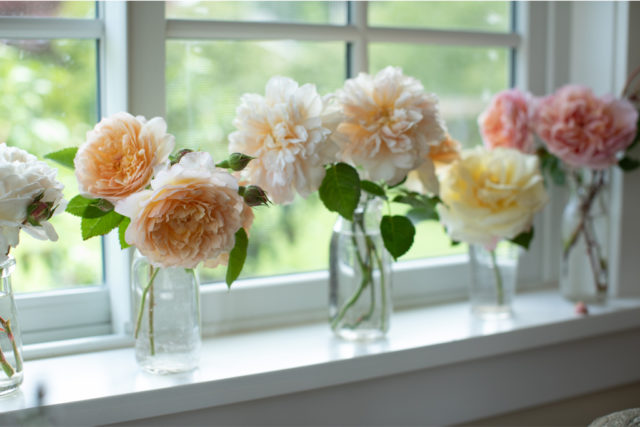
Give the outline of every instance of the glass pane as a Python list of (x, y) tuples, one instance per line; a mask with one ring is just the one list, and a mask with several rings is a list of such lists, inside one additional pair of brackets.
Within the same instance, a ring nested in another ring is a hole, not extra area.
[(283, 22), (344, 25), (346, 21), (347, 3), (342, 1), (269, 1), (265, 2), (257, 1), (173, 1), (167, 1), (166, 6), (166, 14), (167, 18), (190, 19), (201, 19), (264, 22)]
[(94, 1), (0, 1), (0, 16), (48, 17), (73, 18), (94, 18), (96, 15)]
[[(301, 83), (315, 83), (320, 94), (327, 94), (342, 86), (345, 76), (346, 45), (337, 42), (325, 43), (284, 41), (264, 42), (217, 41), (206, 42), (168, 41), (167, 46), (167, 111), (169, 131), (175, 135), (178, 147), (198, 148), (211, 152), (215, 160), (228, 156), (227, 135), (234, 130), (232, 123), (241, 95), (248, 92), (264, 94), (266, 80), (275, 75), (289, 76)], [(322, 208), (316, 196), (307, 200), (299, 200), (291, 206), (274, 206), (258, 210), (250, 239), (249, 256), (242, 277), (258, 276), (324, 269), (328, 267), (329, 240), (335, 215)], [(223, 269), (203, 271), (203, 280), (222, 279)]]
[[(92, 128), (97, 116), (97, 97), (96, 42), (91, 40), (6, 40), (0, 42), (0, 135), (0, 141), (5, 141), (10, 145), (20, 147), (41, 158), (45, 154), (67, 146), (78, 145), (84, 141), (86, 132)], [(101, 283), (102, 271), (101, 243), (99, 238), (82, 243), (79, 219), (68, 214), (60, 214), (51, 221), (60, 237), (58, 242), (38, 241), (21, 231), (18, 249), (12, 251), (18, 260), (13, 286), (20, 292), (27, 292)], [(65, 184), (65, 196), (68, 200), (77, 193), (77, 185), (72, 171), (59, 166), (59, 179)]]
[(510, 32), (511, 2), (503, 1), (488, 2), (484, 1), (437, 1), (421, 2), (399, 1), (375, 1), (369, 3), (368, 9), (369, 21), (370, 26), (408, 27), (457, 30), (475, 30), (501, 32)]
[[(376, 72), (389, 65), (401, 66), (405, 73), (419, 79), (427, 91), (436, 93), (440, 100), (440, 108), (451, 135), (467, 148), (482, 143), (477, 123), (477, 117), (486, 106), (492, 94), (509, 87), (509, 48), (482, 48), (393, 44), (370, 44), (371, 72)], [(439, 254), (461, 253), (467, 250), (462, 244), (451, 248), (440, 226), (436, 224), (423, 223), (419, 225), (415, 245), (405, 259), (417, 258)], [(425, 58), (428, 58), (428, 66), (425, 66)]]

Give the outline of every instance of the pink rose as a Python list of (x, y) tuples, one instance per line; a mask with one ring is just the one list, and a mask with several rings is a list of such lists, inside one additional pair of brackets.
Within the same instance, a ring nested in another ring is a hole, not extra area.
[(531, 128), (531, 98), (529, 94), (523, 93), (516, 89), (510, 89), (501, 92), (494, 97), (488, 107), (480, 116), (478, 121), (485, 146), (490, 149), (500, 147), (513, 148), (528, 154), (533, 154), (536, 149)]
[(125, 240), (135, 247), (156, 266), (194, 268), (202, 261), (209, 268), (228, 261), (228, 252), (235, 246), (235, 233), (242, 227), (248, 232), (253, 220), (253, 212), (238, 193), (238, 181), (224, 169), (216, 168), (210, 154), (203, 152), (193, 152), (185, 155), (181, 160), (170, 168), (159, 172), (151, 182), (151, 189), (141, 191), (119, 201), (114, 209), (132, 220), (125, 234)]
[(571, 166), (603, 169), (617, 163), (617, 154), (627, 148), (635, 138), (638, 113), (627, 100), (613, 98), (612, 96), (596, 97), (589, 88), (573, 85), (561, 87), (555, 94), (543, 98), (538, 105), (535, 117), (535, 127), (537, 132), (547, 145), (549, 151)]

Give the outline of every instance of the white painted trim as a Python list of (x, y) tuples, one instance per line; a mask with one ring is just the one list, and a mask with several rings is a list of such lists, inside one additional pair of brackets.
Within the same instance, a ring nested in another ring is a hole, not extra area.
[(495, 33), (475, 31), (464, 31), (442, 30), (387, 28), (373, 28), (369, 27), (367, 30), (367, 38), (370, 43), (378, 42), (397, 43), (434, 44), (440, 45), (510, 47), (518, 47), (521, 43), (522, 37), (516, 33)]
[(61, 38), (80, 39), (98, 39), (103, 37), (104, 33), (104, 26), (102, 20), (76, 19), (51, 18), (1, 17), (0, 18), (0, 38), (29, 39), (57, 39)]
[(325, 25), (311, 24), (269, 23), (222, 21), (188, 20), (169, 19), (166, 23), (166, 34), (168, 39), (214, 40), (273, 40), (284, 39), (316, 41), (355, 41), (358, 37), (358, 30), (352, 26)]
[(369, 72), (368, 46), (367, 42), (368, 2), (352, 1), (349, 5), (352, 23), (357, 32), (357, 37), (352, 40), (351, 61), (352, 66), (351, 71), (352, 75), (346, 77), (356, 77), (360, 72)]
[(369, 27), (366, 22), (367, 2), (355, 2), (351, 5), (354, 23), (343, 26), (335, 25), (301, 24), (284, 23), (229, 21), (191, 20), (169, 19), (166, 23), (166, 38), (175, 39), (260, 40), (287, 39), (325, 41), (340, 41), (359, 42), (365, 34), (369, 42), (416, 43), (427, 44), (480, 46), (517, 47), (521, 41), (520, 35), (513, 33), (497, 33), (477, 31), (415, 29)]

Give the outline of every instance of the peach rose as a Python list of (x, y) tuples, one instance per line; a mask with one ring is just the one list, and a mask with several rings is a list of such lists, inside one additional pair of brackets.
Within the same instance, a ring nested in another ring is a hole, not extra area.
[(510, 89), (498, 93), (491, 101), (488, 107), (480, 116), (478, 120), (480, 130), (485, 146), (490, 149), (497, 147), (513, 148), (532, 155), (536, 150), (531, 127), (531, 96), (516, 89)]
[(167, 127), (165, 121), (159, 116), (148, 121), (142, 116), (135, 117), (125, 112), (121, 112), (100, 121), (93, 130), (87, 133), (87, 141), (80, 146), (74, 160), (76, 177), (79, 185), (79, 191), (84, 197), (106, 199), (113, 203), (142, 189), (149, 183), (155, 171), (166, 163), (170, 154), (174, 147), (174, 137), (166, 133)]
[(460, 158), (461, 144), (455, 140), (447, 133), (444, 139), (431, 145), (425, 161), (417, 168), (408, 173), (406, 185), (410, 190), (425, 194), (431, 194), (438, 195), (439, 189), (438, 174), (442, 172), (444, 168)]
[(210, 267), (226, 263), (229, 251), (235, 246), (235, 233), (242, 227), (248, 232), (253, 220), (253, 213), (238, 193), (238, 181), (225, 170), (216, 167), (210, 155), (204, 152), (187, 153), (177, 164), (158, 173), (151, 182), (151, 189), (141, 191), (119, 201), (115, 206), (115, 211), (132, 219), (124, 236), (127, 243), (133, 245), (156, 266), (194, 268), (201, 262)]
[(542, 99), (537, 108), (535, 116), (535, 127), (538, 134), (546, 144), (549, 151), (571, 166), (604, 169), (617, 163), (617, 154), (628, 147), (635, 138), (638, 113), (628, 101), (607, 96), (597, 98), (589, 88), (573, 85), (569, 85), (559, 89), (556, 93)]
[(423, 85), (415, 78), (404, 75), (401, 69), (396, 67), (387, 67), (374, 76), (363, 73), (345, 82), (344, 87), (336, 92), (336, 100), (344, 116), (331, 137), (339, 147), (338, 158), (342, 161), (361, 167), (364, 178), (376, 181), (384, 181), (391, 185), (398, 183), (412, 170), (420, 166), (429, 152), (429, 145), (436, 144), (445, 137), (445, 124), (439, 113), (437, 97), (433, 94), (425, 92)]

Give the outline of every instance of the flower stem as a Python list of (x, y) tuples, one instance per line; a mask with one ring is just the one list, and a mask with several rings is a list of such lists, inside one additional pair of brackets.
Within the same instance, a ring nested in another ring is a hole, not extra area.
[(143, 312), (146, 300), (147, 295), (152, 284), (159, 270), (160, 269), (155, 269), (152, 273), (149, 281), (145, 287), (142, 292), (141, 298), (139, 306), (137, 318), (136, 325), (134, 333), (134, 338), (138, 338), (139, 333), (143, 315)]
[[(149, 291), (149, 312), (148, 316), (149, 326), (149, 336), (150, 352), (151, 356), (155, 356), (155, 348), (154, 325), (154, 307), (155, 303), (154, 298), (154, 285), (150, 282)], [(150, 272), (153, 278), (155, 276), (155, 272), (159, 271), (159, 268), (154, 270), (152, 266), (150, 266)]]
[[(371, 257), (364, 258), (360, 251), (360, 246), (358, 243), (357, 234), (359, 233), (358, 228), (361, 230), (363, 236), (365, 236), (366, 248), (369, 253), (372, 243), (369, 236), (367, 236), (364, 221), (366, 210), (366, 203), (364, 211), (360, 213), (354, 213), (354, 219), (352, 222), (352, 241), (355, 249), (356, 259), (362, 272), (362, 278), (359, 286), (356, 291), (342, 307), (339, 312), (334, 318), (331, 323), (332, 329), (335, 329), (342, 320), (350, 308), (357, 302), (365, 288), (373, 283), (374, 278), (373, 275), (373, 267), (371, 264)], [(353, 328), (355, 327), (368, 317), (370, 317), (370, 314), (360, 317), (354, 325), (350, 326)], [(372, 313), (375, 308), (375, 302), (372, 298), (372, 304), (369, 313)]]
[(503, 282), (501, 274), (497, 262), (495, 249), (490, 251), (491, 260), (494, 273), (496, 281), (496, 289), (497, 305), (501, 307), (504, 303), (504, 293)]
[(12, 329), (10, 319), (5, 319), (0, 316), (0, 323), (5, 331), (8, 338), (11, 343), (16, 363), (16, 371), (22, 371), (22, 359), (19, 351), (17, 345)]
[(3, 351), (0, 348), (0, 364), (7, 377), (11, 378), (15, 373), (15, 370), (7, 360), (5, 356)]

